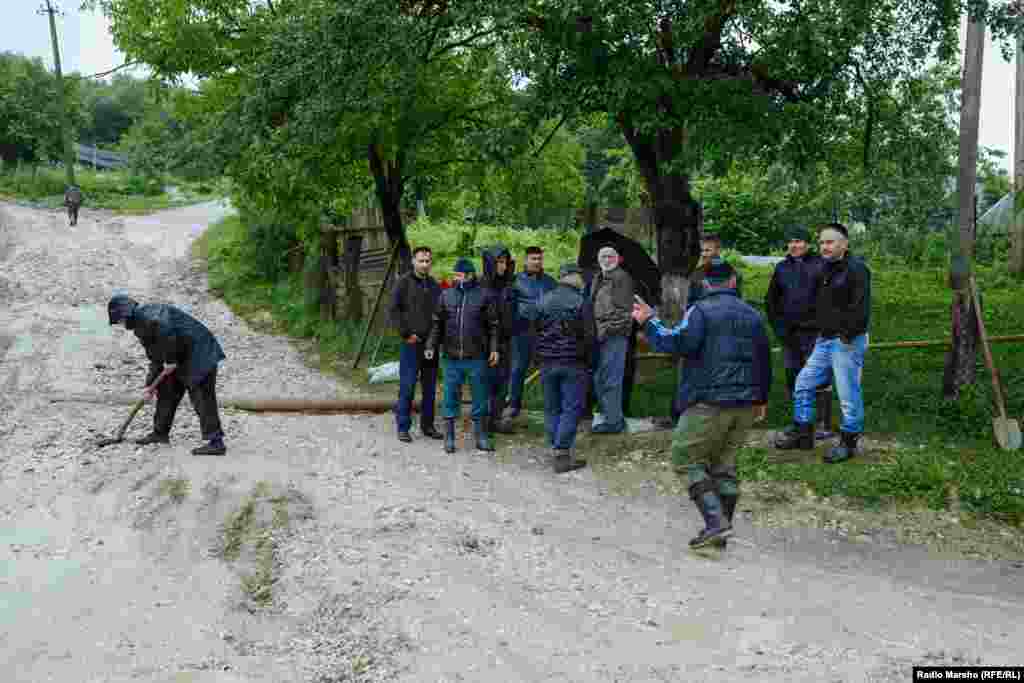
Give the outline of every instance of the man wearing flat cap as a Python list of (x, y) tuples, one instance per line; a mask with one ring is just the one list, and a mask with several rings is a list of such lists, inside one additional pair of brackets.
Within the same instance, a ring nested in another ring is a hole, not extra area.
[(192, 455), (224, 455), (226, 451), (215, 392), (218, 364), (226, 357), (218, 341), (202, 323), (173, 305), (156, 303), (142, 304), (123, 294), (112, 296), (108, 304), (109, 325), (122, 324), (136, 335), (151, 363), (143, 395), (148, 400), (157, 397), (153, 432), (135, 442), (140, 445), (169, 443), (169, 435), (178, 406), (186, 391), (199, 419), (203, 438), (207, 443), (194, 449)]
[(820, 251), (825, 263), (815, 282), (815, 313), (819, 334), (812, 352), (796, 378), (794, 394), (794, 422), (791, 430), (776, 442), (776, 447), (785, 450), (795, 449), (812, 450), (814, 446), (815, 391), (831, 380), (838, 392), (842, 416), (840, 441), (825, 458), (826, 463), (838, 463), (856, 455), (858, 442), (864, 428), (864, 404), (861, 386), (861, 376), (868, 339), (871, 300), (870, 283), (872, 274), (864, 262), (850, 253), (847, 227), (839, 223), (831, 223), (822, 227), (819, 234)]
[[(810, 251), (810, 231), (801, 226), (794, 226), (787, 231), (788, 245), (786, 258), (775, 266), (765, 299), (767, 318), (782, 346), (786, 379), (787, 397), (792, 401), (797, 377), (814, 348), (819, 330), (815, 311), (816, 283), (825, 265), (825, 260)], [(818, 419), (824, 421), (823, 432), (827, 431), (831, 420), (831, 392), (823, 389), (816, 393)]]
[(442, 348), (446, 359), (444, 370), (444, 414), (446, 426), (444, 437), (446, 453), (455, 453), (455, 422), (461, 412), (461, 392), (463, 383), (469, 380), (472, 397), (472, 417), (477, 450), (494, 451), (485, 423), (488, 413), (488, 387), (485, 373), (487, 364), (494, 368), (499, 362), (499, 329), (498, 312), (493, 298), (479, 283), (476, 277), (476, 268), (468, 258), (459, 258), (455, 265), (453, 276), (455, 285), (443, 292), (436, 308), (424, 355), (426, 360), (433, 360)]
[(552, 450), (554, 471), (558, 473), (573, 471), (586, 465), (586, 460), (574, 459), (572, 452), (575, 442), (579, 420), (582, 416), (588, 381), (589, 360), (595, 347), (596, 327), (590, 303), (582, 293), (584, 283), (581, 269), (574, 262), (561, 265), (558, 284), (552, 291), (543, 294), (536, 309), (537, 331), (536, 353), (539, 363), (544, 394), (545, 425), (548, 442)]

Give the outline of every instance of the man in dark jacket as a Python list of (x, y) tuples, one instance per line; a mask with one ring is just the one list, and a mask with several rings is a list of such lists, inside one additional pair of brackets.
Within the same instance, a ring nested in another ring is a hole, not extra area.
[(585, 398), (588, 380), (588, 364), (595, 345), (596, 330), (591, 307), (581, 292), (584, 286), (581, 268), (569, 262), (561, 267), (559, 283), (554, 290), (543, 295), (537, 307), (536, 315), (538, 332), (536, 349), (544, 391), (545, 426), (549, 444), (553, 450), (553, 465), (556, 473), (564, 473), (586, 466), (586, 460), (573, 458), (572, 452)]
[(516, 317), (510, 346), (511, 356), (510, 360), (509, 405), (503, 417), (510, 419), (517, 417), (521, 410), (523, 393), (526, 376), (533, 360), (536, 336), (530, 320), (535, 314), (533, 310), (543, 294), (554, 289), (557, 282), (543, 271), (543, 250), (537, 246), (527, 247), (524, 271), (516, 275), (511, 293), (515, 308)]
[(597, 332), (597, 367), (594, 377), (594, 392), (606, 420), (592, 429), (594, 433), (604, 434), (621, 433), (626, 426), (623, 410), (622, 392), (629, 342), (633, 329), (632, 309), (634, 293), (634, 285), (631, 276), (621, 267), (619, 253), (611, 246), (604, 246), (598, 252), (598, 263), (600, 270), (593, 279), (591, 297)]
[[(775, 266), (765, 299), (767, 317), (783, 348), (787, 395), (792, 400), (797, 376), (813, 350), (818, 334), (818, 329), (815, 311), (815, 285), (826, 263), (821, 257), (809, 251), (810, 232), (801, 227), (793, 227), (788, 234), (788, 252), (786, 258)], [(819, 438), (828, 438), (828, 431), (831, 421), (831, 389), (818, 389), (816, 396), (818, 418), (822, 421), (822, 431)]]
[(461, 389), (464, 382), (469, 379), (472, 395), (472, 415), (476, 445), (479, 450), (494, 451), (483, 423), (487, 416), (487, 389), (485, 375), (485, 364), (495, 367), (500, 359), (498, 349), (498, 318), (496, 309), (491, 298), (479, 284), (475, 276), (476, 269), (469, 259), (459, 258), (454, 269), (455, 286), (443, 292), (433, 318), (433, 322), (425, 352), (425, 359), (434, 360), (439, 349), (443, 349), (446, 357), (444, 385), (444, 409), (446, 422), (445, 447), (447, 453), (455, 453), (455, 421), (461, 413)]
[(410, 434), (412, 406), (416, 384), (420, 383), (422, 394), (420, 417), (420, 432), (428, 438), (441, 439), (441, 434), (436, 430), (434, 422), (438, 363), (436, 358), (428, 361), (423, 357), (434, 314), (441, 292), (440, 285), (429, 275), (432, 264), (432, 250), (421, 245), (413, 251), (413, 271), (400, 278), (396, 283), (391, 304), (391, 317), (403, 342), (400, 353), (400, 381), (399, 396), (395, 408), (398, 439), (407, 443), (412, 441)]
[(509, 387), (510, 369), (510, 345), (515, 323), (515, 305), (512, 292), (512, 285), (514, 278), (515, 264), (508, 249), (502, 245), (496, 245), (482, 251), (483, 273), (481, 285), (490, 296), (497, 311), (499, 325), (498, 342), (499, 362), (496, 366), (487, 368), (488, 396), (488, 408), (487, 431), (492, 434), (497, 431), (504, 432), (508, 431), (508, 423), (502, 419)]
[(177, 307), (167, 304), (141, 304), (125, 295), (115, 295), (108, 303), (109, 325), (121, 324), (133, 331), (144, 348), (151, 363), (143, 394), (148, 401), (155, 393), (157, 400), (152, 433), (135, 442), (141, 445), (169, 442), (169, 435), (177, 408), (186, 391), (199, 418), (203, 439), (208, 443), (193, 450), (193, 455), (224, 455), (226, 451), (219, 415), (215, 390), (218, 363), (226, 358), (219, 342), (203, 324)]
[(671, 330), (664, 327), (647, 304), (639, 301), (634, 306), (633, 317), (644, 325), (647, 338), (657, 351), (684, 355), (686, 362), (686, 374), (678, 392), (683, 411), (673, 437), (672, 458), (677, 473), (688, 477), (690, 495), (705, 521), (705, 528), (690, 543), (690, 547), (723, 546), (732, 529), (733, 516), (739, 495), (735, 453), (745, 434), (755, 421), (763, 418), (770, 389), (772, 372), (769, 339), (760, 314), (736, 296), (735, 275), (721, 267), (707, 271), (707, 291), (687, 312), (682, 322)]
[(864, 426), (864, 406), (861, 388), (861, 375), (867, 346), (870, 317), (870, 272), (865, 263), (849, 253), (848, 231), (843, 224), (830, 223), (820, 231), (819, 244), (825, 264), (815, 283), (815, 311), (819, 334), (812, 353), (796, 379), (794, 394), (794, 423), (791, 431), (776, 441), (776, 448), (812, 450), (814, 446), (814, 392), (832, 378), (838, 392), (842, 415), (840, 444), (832, 448), (824, 460), (829, 463), (841, 462), (855, 455), (858, 441)]

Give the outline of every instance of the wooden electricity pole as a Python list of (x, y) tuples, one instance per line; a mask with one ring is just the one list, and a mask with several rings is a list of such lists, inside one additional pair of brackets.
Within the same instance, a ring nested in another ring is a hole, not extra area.
[(959, 226), (958, 248), (954, 247), (951, 261), (950, 284), (952, 291), (952, 347), (947, 358), (943, 384), (943, 395), (947, 398), (956, 398), (961, 387), (975, 381), (978, 339), (976, 317), (972, 304), (968, 284), (973, 266), (976, 232), (974, 202), (977, 166), (983, 55), (986, 28), (984, 23), (968, 16), (964, 52), (959, 140), (959, 172), (958, 176)]
[(71, 136), (70, 122), (65, 84), (62, 72), (59, 46), (54, 15), (59, 11), (53, 7), (51, 0), (45, 0), (45, 7), (40, 8), (39, 13), (48, 15), (52, 46), (54, 57), (54, 65), (57, 84), (58, 105), (60, 109), (60, 128), (67, 185), (75, 185), (74, 166), (74, 159)]
[(1013, 197), (1011, 219), (1009, 223), (1010, 238), (1009, 273), (1018, 277), (1024, 277), (1024, 33), (1017, 38), (1015, 62), (1016, 77), (1015, 81), (1014, 176)]

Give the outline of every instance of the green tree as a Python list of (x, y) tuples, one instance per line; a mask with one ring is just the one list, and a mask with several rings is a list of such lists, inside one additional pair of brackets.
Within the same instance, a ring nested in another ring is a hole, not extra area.
[(696, 265), (702, 213), (693, 196), (692, 177), (708, 164), (722, 173), (733, 160), (784, 154), (806, 166), (819, 157), (821, 141), (833, 127), (828, 115), (854, 96), (855, 61), (886, 35), (885, 27), (898, 18), (900, 46), (887, 73), (911, 73), (931, 55), (947, 56), (955, 50), (959, 6), (954, 2), (828, 0), (782, 3), (693, 0), (683, 2), (576, 0), (558, 3), (526, 2), (521, 19), (525, 28), (511, 36), (508, 47), (519, 65), (554, 109), (575, 113), (606, 112), (614, 117), (632, 151), (654, 206), (661, 264), (667, 273), (664, 285), (671, 312), (677, 316), (686, 291), (686, 277)]
[[(52, 74), (47, 71), (40, 59), (32, 59), (13, 53), (0, 53), (0, 158), (6, 163), (13, 163), (19, 160), (33, 163), (44, 160), (62, 160), (63, 151), (60, 124), (60, 111), (57, 84)], [(72, 126), (81, 124), (80, 93), (73, 80), (68, 79), (67, 98)]]

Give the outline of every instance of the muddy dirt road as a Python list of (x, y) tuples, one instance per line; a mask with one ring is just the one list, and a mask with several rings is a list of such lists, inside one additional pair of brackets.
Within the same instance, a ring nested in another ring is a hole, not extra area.
[[(587, 469), (558, 478), (511, 446), (495, 458), (464, 451), (447, 457), (433, 441), (401, 446), (393, 437), (391, 416), (268, 416), (224, 411), (229, 453), (224, 459), (189, 456), (199, 437), (196, 419), (184, 402), (169, 447), (118, 445), (98, 452), (86, 448), (91, 439), (114, 431), (128, 407), (82, 403), (50, 403), (48, 395), (137, 393), (145, 377), (145, 357), (130, 333), (106, 325), (105, 303), (114, 288), (182, 306), (207, 323), (226, 349), (218, 393), (225, 396), (340, 396), (355, 391), (308, 368), (293, 343), (253, 331), (206, 291), (204, 275), (188, 258), (189, 243), (226, 208), (212, 203), (133, 219), (86, 211), (73, 231), (57, 213), (0, 205), (0, 666), (5, 681), (282, 681), (907, 681), (914, 663), (1024, 665), (1024, 572), (1018, 563), (957, 561), (887, 542), (849, 543), (813, 530), (767, 531), (740, 522), (738, 537), (720, 558), (693, 555), (685, 547), (698, 522), (690, 503), (666, 496), (616, 496)], [(129, 433), (144, 434), (153, 414), (147, 406)]]

